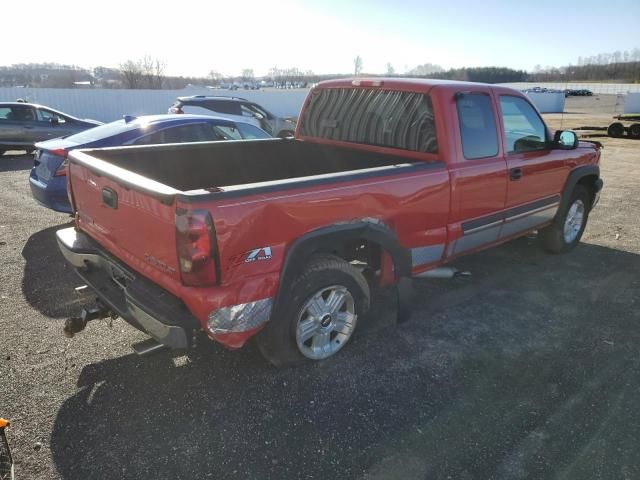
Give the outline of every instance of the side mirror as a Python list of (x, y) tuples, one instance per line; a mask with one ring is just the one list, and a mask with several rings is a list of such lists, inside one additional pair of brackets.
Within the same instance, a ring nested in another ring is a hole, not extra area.
[(577, 148), (579, 143), (578, 137), (574, 131), (568, 130), (560, 130), (555, 132), (554, 143), (557, 148), (568, 150)]
[(49, 120), (49, 123), (53, 126), (55, 126), (59, 124), (59, 119), (55, 117), (51, 117)]

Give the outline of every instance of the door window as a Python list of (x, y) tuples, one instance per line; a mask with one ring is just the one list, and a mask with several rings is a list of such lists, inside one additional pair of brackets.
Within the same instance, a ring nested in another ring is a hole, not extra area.
[(466, 94), (458, 94), (456, 102), (462, 144), (463, 154), (466, 159), (475, 159), (493, 157), (498, 154), (498, 138), (495, 118), (491, 103), (491, 96), (481, 93), (468, 93)]
[[(15, 121), (34, 121), (35, 117), (34, 108), (27, 106), (13, 106), (9, 107), (3, 107), (0, 110), (0, 119), (4, 120)], [(8, 108), (8, 111), (4, 110)]]
[(61, 116), (53, 112), (47, 110), (41, 109), (37, 109), (37, 117), (39, 121), (49, 122), (52, 120), (57, 121), (57, 123), (64, 123), (65, 119)]
[(534, 151), (547, 149), (546, 129), (544, 124), (535, 110), (527, 101), (519, 97), (503, 95), (500, 98), (500, 105), (504, 128), (506, 147), (507, 153)]

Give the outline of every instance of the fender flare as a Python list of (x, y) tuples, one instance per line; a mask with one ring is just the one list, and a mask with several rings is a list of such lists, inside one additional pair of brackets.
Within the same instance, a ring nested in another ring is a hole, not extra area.
[(401, 246), (394, 232), (379, 222), (365, 219), (357, 221), (326, 226), (309, 232), (295, 240), (287, 250), (281, 273), (281, 287), (298, 273), (304, 264), (304, 260), (317, 251), (321, 251), (338, 243), (343, 243), (350, 240), (365, 239), (379, 245), (390, 254), (393, 260), (395, 277), (396, 281), (404, 277), (410, 277), (412, 268), (410, 250)]
[(583, 165), (571, 171), (565, 183), (562, 193), (562, 197), (558, 211), (563, 211), (567, 208), (569, 200), (574, 188), (581, 179), (587, 176), (595, 175), (598, 179), (593, 183), (597, 193), (602, 187), (603, 182), (600, 178), (600, 169), (598, 165)]

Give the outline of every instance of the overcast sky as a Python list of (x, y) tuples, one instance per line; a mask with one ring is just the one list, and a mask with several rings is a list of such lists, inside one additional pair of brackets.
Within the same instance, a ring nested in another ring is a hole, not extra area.
[(266, 74), (271, 67), (295, 67), (320, 73), (347, 73), (353, 71), (353, 60), (356, 55), (362, 56), (365, 73), (384, 73), (388, 61), (398, 73), (427, 62), (439, 64), (446, 68), (466, 66), (503, 66), (531, 70), (536, 64), (559, 66), (577, 62), (577, 57), (640, 47), (640, 0), (617, 0), (613, 3), (591, 0), (557, 2), (550, 0), (530, 2), (486, 0), (397, 0), (341, 1), (301, 0), (181, 1), (173, 2), (134, 0), (1, 0), (2, 39), (0, 50), (0, 65), (36, 62), (76, 64), (84, 67), (113, 66), (148, 54), (166, 61), (168, 75), (206, 75), (211, 69), (227, 75), (238, 75), (243, 68), (253, 68), (257, 75)]

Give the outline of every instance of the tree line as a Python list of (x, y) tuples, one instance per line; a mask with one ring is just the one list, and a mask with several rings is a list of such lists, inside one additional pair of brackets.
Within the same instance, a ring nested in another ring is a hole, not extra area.
[[(22, 64), (0, 67), (0, 86), (19, 86), (65, 88), (91, 87), (97, 88), (158, 89), (181, 89), (189, 85), (213, 86), (228, 85), (243, 85), (259, 86), (261, 80), (271, 84), (288, 84), (305, 85), (332, 78), (343, 78), (352, 76), (367, 75), (365, 60), (358, 54), (353, 61), (353, 72), (348, 74), (316, 74), (308, 69), (304, 71), (295, 67), (272, 67), (265, 77), (256, 77), (252, 68), (245, 68), (236, 76), (224, 75), (212, 69), (207, 77), (181, 76), (170, 76), (166, 74), (166, 62), (150, 56), (135, 60), (127, 60), (116, 68), (100, 66), (90, 70), (78, 66), (52, 63), (36, 64)], [(543, 67), (537, 64), (531, 72), (503, 67), (470, 67), (446, 69), (436, 64), (424, 63), (398, 74), (391, 63), (387, 63), (385, 76), (400, 77), (424, 77), (489, 83), (561, 81), (617, 81), (627, 83), (640, 82), (640, 48), (613, 52), (578, 58), (577, 64), (560, 67)], [(369, 76), (383, 76), (376, 74)]]

